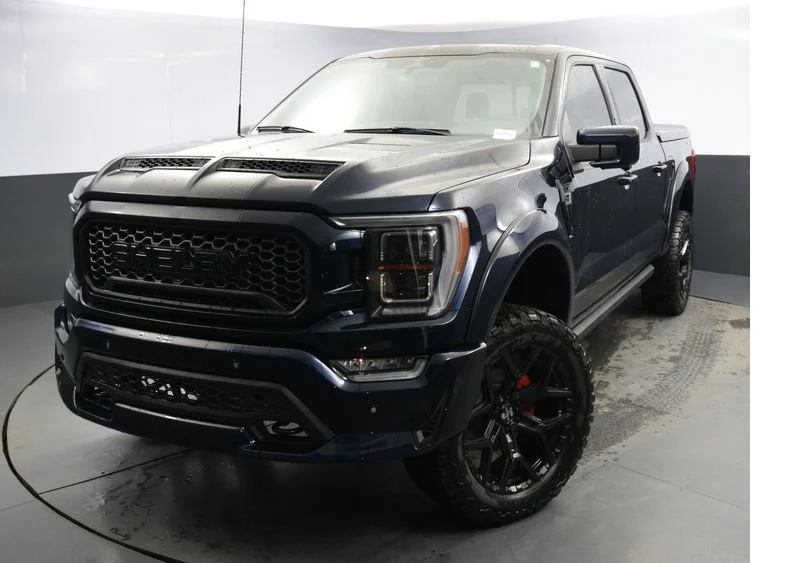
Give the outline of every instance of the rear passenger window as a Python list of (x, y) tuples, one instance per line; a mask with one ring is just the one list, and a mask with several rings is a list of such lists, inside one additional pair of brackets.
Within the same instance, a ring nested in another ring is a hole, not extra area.
[(586, 65), (577, 65), (572, 67), (569, 74), (567, 88), (562, 127), (562, 134), (564, 142), (568, 144), (576, 144), (576, 136), (579, 129), (591, 127), (611, 125), (611, 119), (609, 110), (593, 67)]
[(628, 73), (613, 69), (607, 68), (605, 76), (618, 117), (620, 125), (629, 125), (638, 127), (640, 136), (643, 137), (646, 133), (646, 126), (641, 106)]

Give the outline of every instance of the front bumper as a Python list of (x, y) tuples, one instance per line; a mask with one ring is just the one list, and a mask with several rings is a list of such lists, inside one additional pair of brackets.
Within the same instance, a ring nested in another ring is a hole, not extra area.
[(480, 392), (485, 352), (485, 345), (465, 347), (432, 355), (424, 373), (414, 380), (390, 382), (356, 383), (343, 379), (312, 353), (298, 349), (233, 343), (143, 331), (79, 317), (67, 325), (67, 308), (62, 304), (55, 310), (56, 372), (59, 391), (66, 406), (79, 416), (118, 430), (187, 446), (229, 450), (276, 459), (318, 461), (409, 457), (429, 451), (463, 430)]

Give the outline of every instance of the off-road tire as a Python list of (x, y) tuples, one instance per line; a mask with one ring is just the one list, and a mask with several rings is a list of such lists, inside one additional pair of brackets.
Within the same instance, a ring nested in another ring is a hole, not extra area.
[(665, 254), (660, 257), (654, 262), (655, 272), (642, 286), (642, 299), (644, 307), (652, 313), (671, 315), (680, 315), (685, 309), (689, 298), (693, 264), (693, 231), (691, 214), (681, 210), (677, 212), (669, 239), (668, 248)]
[(499, 493), (483, 485), (465, 457), (462, 437), (466, 431), (429, 454), (404, 460), (410, 477), (422, 491), (471, 525), (482, 527), (491, 527), (506, 524), (526, 517), (540, 510), (559, 493), (575, 470), (585, 447), (593, 415), (594, 392), (591, 369), (584, 351), (573, 332), (556, 317), (530, 307), (508, 304), (503, 304), (487, 340), (486, 365), (491, 367), (493, 359), (507, 351), (528, 344), (547, 350), (562, 361), (564, 373), (568, 370), (577, 383), (569, 403), (574, 407), (573, 417), (559, 439), (563, 441), (557, 460), (551, 463), (541, 480), (521, 492)]

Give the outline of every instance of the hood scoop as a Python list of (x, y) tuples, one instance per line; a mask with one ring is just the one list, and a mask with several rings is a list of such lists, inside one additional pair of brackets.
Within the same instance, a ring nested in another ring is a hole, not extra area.
[(217, 165), (217, 170), (224, 171), (258, 172), (276, 175), (285, 178), (315, 179), (323, 180), (344, 163), (342, 162), (311, 160), (289, 160), (258, 158), (225, 158)]
[(173, 168), (198, 169), (210, 161), (211, 159), (207, 157), (130, 157), (122, 160), (119, 170), (134, 171), (144, 171), (157, 168)]

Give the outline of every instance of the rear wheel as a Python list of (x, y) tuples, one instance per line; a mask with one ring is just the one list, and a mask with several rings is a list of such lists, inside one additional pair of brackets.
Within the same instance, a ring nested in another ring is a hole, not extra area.
[(536, 512), (557, 495), (574, 471), (584, 449), (592, 417), (594, 395), (590, 369), (585, 355), (571, 330), (555, 317), (528, 307), (503, 305), (487, 343), (487, 362), (481, 398), (475, 406), (467, 428), (442, 448), (423, 457), (406, 460), (409, 474), (424, 492), (473, 523), (482, 526), (493, 526), (514, 521)]
[(666, 253), (654, 262), (655, 273), (642, 287), (642, 300), (645, 308), (651, 312), (670, 315), (679, 315), (685, 310), (689, 296), (692, 277), (693, 259), (693, 238), (692, 221), (690, 213), (681, 210), (677, 212), (672, 230), (669, 239), (669, 245)]

